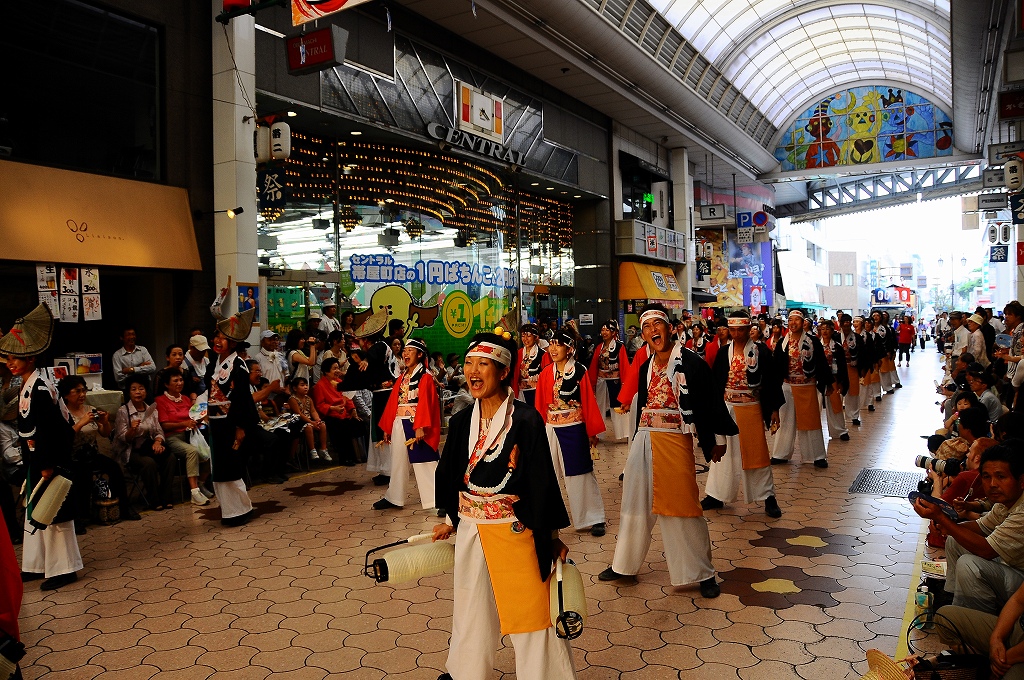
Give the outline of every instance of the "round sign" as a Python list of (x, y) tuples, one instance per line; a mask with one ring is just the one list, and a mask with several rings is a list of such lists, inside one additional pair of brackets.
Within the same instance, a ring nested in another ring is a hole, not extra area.
[(467, 336), (471, 329), (474, 317), (472, 300), (465, 292), (456, 290), (448, 293), (442, 306), (441, 312), (445, 328), (452, 337), (458, 339)]
[(764, 211), (758, 211), (753, 214), (752, 219), (753, 224), (758, 227), (767, 225), (769, 220), (769, 215)]

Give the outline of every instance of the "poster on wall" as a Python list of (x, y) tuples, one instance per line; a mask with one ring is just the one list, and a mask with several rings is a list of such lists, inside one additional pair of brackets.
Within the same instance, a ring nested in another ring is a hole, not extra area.
[(56, 292), (57, 288), (57, 272), (55, 264), (36, 264), (37, 286), (37, 291), (43, 291)]
[(62, 268), (60, 280), (60, 293), (62, 296), (67, 295), (78, 295), (80, 291), (79, 282), (79, 272), (78, 268)]
[(79, 320), (79, 299), (77, 295), (65, 295), (61, 294), (59, 299), (60, 301), (60, 321), (67, 323), (77, 323)]
[(51, 313), (55, 318), (59, 318), (60, 314), (60, 310), (58, 294), (56, 290), (50, 290), (48, 291), (39, 291), (38, 294), (40, 304), (44, 304), (49, 308)]
[(81, 269), (81, 291), (83, 295), (90, 294), (96, 294), (100, 293), (99, 277), (99, 273), (98, 269), (91, 267), (85, 267)]
[(260, 311), (259, 296), (260, 288), (258, 283), (252, 283), (236, 282), (238, 306), (238, 311), (243, 312), (251, 309), (255, 310), (255, 314), (253, 318), (253, 324), (260, 324)]
[(101, 320), (102, 316), (100, 295), (95, 293), (87, 293), (82, 295), (82, 310), (84, 321), (92, 321)]
[(712, 256), (710, 260), (710, 285), (707, 292), (718, 296), (717, 302), (708, 306), (715, 307), (752, 307), (756, 301), (759, 306), (769, 306), (773, 297), (774, 278), (772, 261), (772, 247), (770, 242), (742, 243), (727, 239), (723, 244), (723, 233), (718, 230), (700, 230), (697, 238), (712, 246)]

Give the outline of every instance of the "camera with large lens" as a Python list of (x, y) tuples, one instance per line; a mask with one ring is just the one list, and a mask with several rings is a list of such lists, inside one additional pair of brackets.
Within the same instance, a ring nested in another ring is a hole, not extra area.
[(927, 495), (931, 496), (934, 489), (934, 483), (932, 479), (926, 477), (926, 478), (918, 482), (917, 487), (918, 492)]
[(944, 474), (950, 476), (956, 476), (963, 468), (964, 462), (956, 458), (944, 459), (938, 459), (922, 455), (915, 457), (915, 465), (920, 468), (933, 471), (939, 474)]

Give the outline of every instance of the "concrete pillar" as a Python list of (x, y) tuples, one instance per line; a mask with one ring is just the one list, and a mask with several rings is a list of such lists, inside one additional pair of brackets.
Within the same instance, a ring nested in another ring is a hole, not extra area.
[[(226, 28), (220, 23), (211, 20), (212, 31), (214, 210), (219, 211), (242, 207), (245, 212), (231, 220), (224, 212), (215, 213), (214, 221), (216, 284), (219, 290), (231, 275), (233, 294), (235, 282), (257, 283), (258, 278), (256, 219), (256, 168), (253, 149), (254, 113), (249, 104), (255, 105), (255, 19), (251, 15), (233, 18)], [(225, 305), (225, 314), (237, 312), (237, 296), (231, 294)], [(216, 0), (211, 5), (211, 19), (222, 10), (222, 3)], [(253, 335), (258, 337), (258, 329), (254, 328)]]
[(580, 314), (594, 314), (594, 326), (580, 326), (581, 335), (596, 335), (601, 323), (610, 318), (618, 318), (617, 266), (614, 262), (613, 253), (614, 239), (609, 202), (602, 199), (577, 208), (574, 212), (573, 236), (574, 274), (574, 290), (575, 302), (573, 308), (575, 318), (579, 319)]
[(684, 238), (686, 243), (687, 261), (685, 266), (676, 265), (676, 277), (683, 295), (687, 301), (687, 307), (692, 310), (697, 306), (692, 299), (693, 275), (694, 271), (691, 220), (693, 201), (692, 186), (689, 174), (688, 151), (684, 148), (670, 149), (670, 166), (672, 179), (673, 229)]

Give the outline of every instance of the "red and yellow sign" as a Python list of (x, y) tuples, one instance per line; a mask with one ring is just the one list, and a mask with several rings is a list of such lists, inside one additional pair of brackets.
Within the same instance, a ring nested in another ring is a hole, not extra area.
[(370, 0), (292, 0), (291, 5), (293, 26), (298, 26), (308, 22), (314, 21), (329, 15), (369, 1)]

